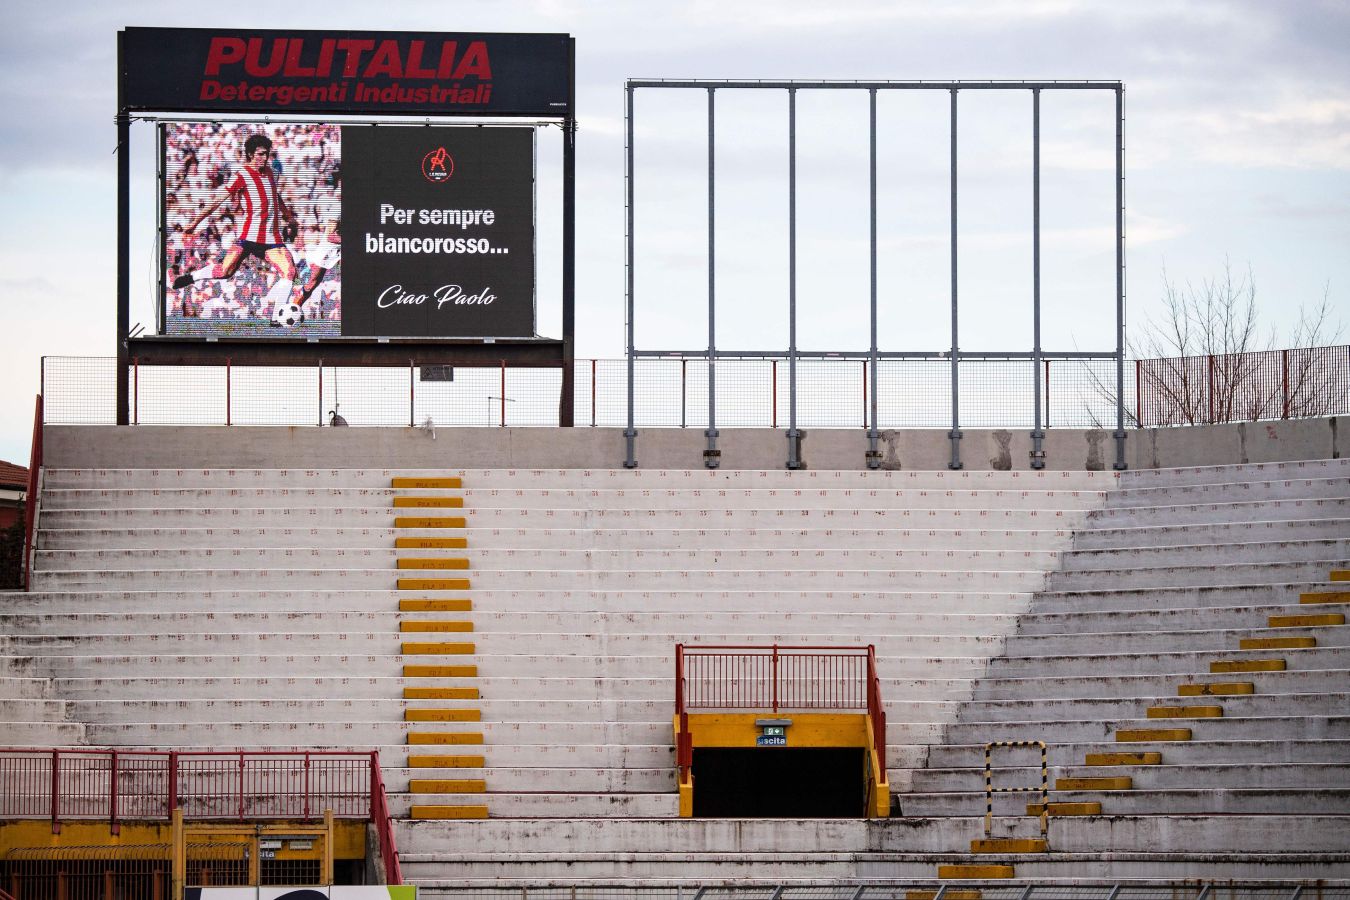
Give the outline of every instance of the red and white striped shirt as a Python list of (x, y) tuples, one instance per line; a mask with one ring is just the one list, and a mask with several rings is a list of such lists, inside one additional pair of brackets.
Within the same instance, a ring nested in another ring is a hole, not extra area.
[(241, 167), (227, 187), (228, 192), (242, 200), (245, 216), (239, 239), (264, 244), (283, 244), (281, 232), (281, 209), (278, 200), (278, 189), (275, 173), (270, 170), (260, 173), (248, 167)]

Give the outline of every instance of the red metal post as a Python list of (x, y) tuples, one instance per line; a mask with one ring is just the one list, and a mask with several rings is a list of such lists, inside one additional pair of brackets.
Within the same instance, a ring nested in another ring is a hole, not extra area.
[(771, 360), (771, 388), (772, 404), (771, 427), (777, 429), (777, 395), (776, 360)]
[(1208, 420), (1206, 424), (1215, 424), (1215, 408), (1214, 403), (1215, 383), (1215, 359), (1213, 355), (1209, 355), (1207, 364), (1208, 372)]
[(60, 766), (60, 751), (53, 749), (50, 758), (51, 763), (50, 770), (51, 777), (50, 784), (51, 820), (52, 834), (60, 834), (59, 808), (60, 790), (59, 770)]
[(771, 676), (772, 710), (778, 712), (778, 703), (779, 685), (778, 681), (779, 667), (779, 649), (777, 644), (774, 643), (772, 653)]
[(238, 755), (238, 815), (241, 822), (244, 817), (244, 813), (245, 779), (244, 775), (245, 769), (245, 759), (244, 754), (241, 750)]
[(862, 427), (866, 428), (868, 415), (867, 378), (867, 360), (862, 360)]
[(42, 394), (37, 394), (35, 401), (34, 423), (30, 453), (30, 462), (24, 512), (25, 526), (25, 535), (23, 565), (25, 591), (31, 590), (31, 574), (38, 496), (39, 475), (43, 462), (43, 435), (44, 403)]
[(303, 817), (306, 822), (311, 819), (310, 787), (310, 773), (311, 759), (310, 755), (307, 751), (304, 755), (304, 782), (303, 789), (304, 793), (303, 810)]
[(1136, 424), (1139, 429), (1143, 427), (1141, 396), (1142, 386), (1142, 362), (1136, 358)]
[(1282, 357), (1282, 418), (1288, 419), (1290, 414), (1289, 376), (1288, 349), (1284, 349), (1281, 353)]
[(118, 771), (118, 751), (112, 749), (110, 763), (110, 834), (117, 835), (120, 831), (118, 802), (119, 796)]

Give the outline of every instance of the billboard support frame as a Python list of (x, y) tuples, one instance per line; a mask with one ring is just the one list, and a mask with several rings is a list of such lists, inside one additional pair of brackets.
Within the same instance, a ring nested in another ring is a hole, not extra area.
[[(562, 211), (562, 339), (542, 338), (457, 339), (405, 338), (190, 339), (164, 335), (132, 336), (130, 332), (130, 136), (133, 113), (162, 107), (132, 102), (126, 29), (117, 30), (117, 202), (116, 425), (129, 425), (130, 360), (134, 355), (140, 364), (182, 366), (220, 365), (224, 360), (249, 360), (261, 365), (308, 366), (325, 359), (352, 365), (419, 364), (469, 365), (504, 361), (513, 366), (560, 369), (559, 424), (565, 428), (574, 426), (575, 298), (575, 138), (576, 131), (575, 38), (566, 35), (566, 101), (564, 110), (523, 113), (476, 111), (463, 113), (389, 112), (388, 117), (406, 117), (473, 120), (526, 116), (560, 124), (563, 132)], [(283, 114), (293, 116), (343, 115), (342, 111), (298, 108)], [(209, 110), (166, 107), (163, 111), (211, 115)], [(240, 109), (257, 121), (271, 121), (266, 113)]]
[[(959, 371), (962, 360), (997, 359), (1027, 359), (1032, 363), (1034, 408), (1030, 467), (1045, 468), (1040, 366), (1051, 359), (1112, 359), (1116, 367), (1115, 471), (1126, 469), (1124, 411), (1125, 298), (1124, 171), (1124, 83), (1117, 81), (860, 81), (696, 79), (630, 79), (625, 82), (626, 198), (626, 325), (628, 378), (624, 468), (636, 468), (635, 359), (673, 357), (707, 358), (709, 369), (707, 449), (704, 454), (706, 468), (717, 467), (715, 415), (715, 361), (719, 358), (784, 358), (788, 360), (788, 470), (803, 467), (796, 410), (799, 358), (863, 357), (870, 366), (871, 395), (864, 412), (868, 446), (865, 456), (867, 469), (880, 468), (878, 417), (878, 363), (884, 359), (950, 359), (951, 416), (949, 469), (962, 470)], [(1046, 90), (1109, 90), (1115, 94), (1115, 349), (1108, 352), (1046, 351), (1041, 344), (1040, 188), (1040, 94)], [(969, 352), (960, 350), (958, 306), (958, 95), (961, 90), (1026, 90), (1032, 95), (1033, 314), (1031, 350)], [(713, 94), (722, 88), (783, 90), (787, 93), (788, 141), (788, 346), (786, 351), (718, 351), (714, 339), (715, 253), (715, 214)], [(880, 351), (877, 340), (876, 95), (880, 90), (936, 90), (950, 93), (950, 280), (951, 342), (950, 351)], [(634, 99), (637, 89), (704, 89), (708, 96), (708, 316), (709, 345), (706, 351), (638, 350), (634, 337), (635, 299), (635, 232)], [(868, 351), (801, 351), (796, 340), (796, 93), (804, 89), (869, 91), (870, 345)]]

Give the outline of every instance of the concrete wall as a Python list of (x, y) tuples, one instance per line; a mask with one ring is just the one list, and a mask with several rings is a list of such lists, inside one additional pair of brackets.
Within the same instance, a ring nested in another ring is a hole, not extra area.
[[(187, 468), (191, 467), (310, 468), (372, 467), (409, 468), (618, 468), (626, 456), (622, 429), (594, 428), (395, 428), (91, 426), (45, 426), (45, 465), (72, 468)], [(1128, 431), (1126, 459), (1131, 469), (1338, 458), (1346, 451), (1346, 417), (1290, 421), (1138, 430)], [(1054, 429), (1045, 437), (1046, 468), (1065, 470), (1110, 469), (1116, 453), (1110, 431)], [(640, 467), (671, 469), (701, 468), (706, 440), (701, 429), (652, 429), (639, 430), (635, 452)], [(782, 429), (722, 429), (719, 441), (723, 469), (782, 469), (789, 451)], [(1030, 469), (1028, 431), (967, 429), (960, 446), (965, 469)], [(897, 430), (882, 432), (883, 469), (946, 469), (951, 447), (944, 430)], [(805, 431), (801, 455), (809, 469), (865, 469), (866, 435), (862, 429), (822, 430)]]

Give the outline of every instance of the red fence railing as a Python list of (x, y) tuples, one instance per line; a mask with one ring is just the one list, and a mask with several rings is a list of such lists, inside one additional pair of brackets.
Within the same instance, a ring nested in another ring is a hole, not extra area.
[(882, 772), (884, 772), (885, 720), (873, 647), (709, 645), (695, 647), (677, 643), (675, 663), (676, 713), (679, 719), (676, 737), (676, 753), (681, 782), (685, 781), (692, 765), (692, 740), (687, 717), (690, 710), (762, 709), (777, 712), (784, 710), (864, 710), (871, 715), (874, 740)]
[(1140, 360), (1135, 363), (1137, 387), (1134, 414), (1141, 427), (1323, 417), (1350, 413), (1350, 346), (1321, 347)]
[(43, 396), (38, 393), (35, 400), (35, 413), (28, 474), (28, 481), (24, 509), (25, 533), (22, 564), (24, 590), (29, 590), (31, 582), (31, 562), (34, 542), (40, 480), (39, 475), (43, 460), (43, 427), (44, 419)]
[(121, 821), (167, 819), (180, 808), (185, 818), (201, 820), (316, 819), (329, 809), (342, 818), (388, 818), (377, 752), (323, 751), (129, 751), (106, 749), (0, 749), (0, 818), (49, 818), (56, 829), (66, 820), (106, 820), (116, 827)]

